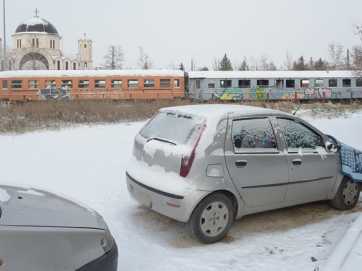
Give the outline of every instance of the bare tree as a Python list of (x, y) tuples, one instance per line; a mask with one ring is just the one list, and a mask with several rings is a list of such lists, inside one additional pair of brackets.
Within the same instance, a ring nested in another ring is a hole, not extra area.
[(350, 27), (353, 33), (359, 37), (362, 42), (362, 24), (359, 20), (357, 23), (352, 20), (350, 23)]
[(285, 70), (292, 70), (293, 66), (293, 61), (292, 56), (289, 52), (287, 48), (286, 51), (286, 60), (283, 64), (282, 68)]
[(361, 78), (362, 78), (362, 46), (360, 45), (357, 45), (353, 46), (351, 51), (352, 65), (352, 70), (356, 77)]
[[(11, 57), (12, 53), (11, 55), (12, 50), (10, 46), (6, 46), (6, 52), (5, 57), (4, 59), (3, 48), (0, 48), (0, 71), (3, 71), (4, 69), (4, 61), (7, 61), (7, 58), (10, 57)], [(10, 68), (8, 65), (7, 69), (9, 70)]]
[(329, 68), (336, 70), (343, 68), (343, 67), (345, 63), (345, 59), (343, 56), (343, 47), (340, 43), (336, 42), (332, 42), (328, 44), (328, 49), (329, 55), (331, 62), (330, 61), (331, 67)]
[(116, 70), (114, 69), (121, 70), (123, 67), (123, 62), (125, 61), (124, 54), (121, 44), (117, 47), (112, 44), (108, 46), (106, 54), (103, 57), (104, 62), (101, 65), (102, 69), (107, 69)]
[(23, 63), (20, 69), (25, 70), (45, 70), (50, 68), (46, 65), (47, 62), (43, 54), (41, 53), (44, 46), (39, 38), (35, 35), (34, 36), (30, 36), (26, 38), (24, 47), (28, 52), (23, 58)]
[(220, 59), (215, 57), (215, 58), (212, 59), (212, 66), (214, 71), (219, 71), (220, 63)]
[(254, 57), (251, 57), (250, 59), (250, 63), (249, 68), (250, 66), (250, 71), (253, 71), (258, 70), (259, 63), (258, 62)]
[(179, 70), (179, 66), (177, 64), (176, 65), (174, 61), (172, 61), (167, 65), (165, 67), (166, 69), (173, 70)]
[(139, 51), (140, 53), (139, 58), (136, 64), (137, 64), (138, 67), (144, 70), (152, 69), (153, 67), (153, 63), (151, 59), (146, 52), (145, 53), (142, 46), (139, 46)]

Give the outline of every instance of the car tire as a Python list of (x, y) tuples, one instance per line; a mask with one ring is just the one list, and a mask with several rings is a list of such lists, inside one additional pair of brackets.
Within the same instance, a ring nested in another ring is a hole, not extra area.
[(359, 198), (361, 187), (359, 183), (354, 181), (348, 177), (346, 176), (345, 176), (342, 181), (336, 195), (335, 196), (333, 200), (331, 200), (331, 203), (334, 208), (341, 210), (348, 210), (353, 208), (357, 203)]
[(194, 210), (188, 222), (187, 223), (187, 227), (192, 236), (199, 241), (206, 244), (214, 243), (220, 240), (225, 237), (233, 222), (234, 218), (233, 204), (229, 198), (225, 195), (221, 193), (215, 193), (208, 196), (201, 201)]

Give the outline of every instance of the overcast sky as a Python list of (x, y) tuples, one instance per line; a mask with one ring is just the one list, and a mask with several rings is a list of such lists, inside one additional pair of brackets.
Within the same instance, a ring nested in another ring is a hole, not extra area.
[[(7, 44), (12, 46), (12, 35), (20, 23), (27, 19), (34, 17), (36, 7), (40, 12), (40, 17), (52, 23), (63, 38), (63, 53), (77, 53), (77, 41), (85, 35), (93, 41), (93, 67), (100, 66), (108, 45), (122, 45), (125, 56), (125, 67), (137, 68), (136, 62), (139, 56), (139, 46), (142, 46), (157, 68), (165, 69), (173, 62), (178, 65), (182, 62), (188, 71), (193, 57), (197, 67), (207, 66), (211, 71), (213, 58), (222, 58), (225, 52), (232, 62), (237, 59), (242, 60), (244, 56), (257, 59), (264, 53), (279, 67), (286, 61), (286, 49), (296, 59), (303, 55), (305, 59), (328, 59), (327, 45), (331, 42), (338, 42), (343, 45), (345, 51), (361, 41), (349, 29), (351, 20), (362, 22), (362, 0), (214, 0), (63, 0), (59, 1), (39, 0), (6, 0), (6, 34)], [(3, 6), (1, 2), (1, 35), (3, 39)]]

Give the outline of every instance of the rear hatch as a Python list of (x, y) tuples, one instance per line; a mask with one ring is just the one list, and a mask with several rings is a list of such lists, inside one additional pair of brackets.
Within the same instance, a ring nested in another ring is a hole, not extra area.
[(182, 112), (163, 109), (154, 116), (136, 136), (134, 145), (133, 154), (134, 158), (139, 161), (145, 162), (148, 166), (156, 168), (162, 168), (163, 171), (176, 173), (183, 177), (187, 176), (192, 165), (195, 154), (195, 149), (205, 127), (206, 122), (205, 118)]

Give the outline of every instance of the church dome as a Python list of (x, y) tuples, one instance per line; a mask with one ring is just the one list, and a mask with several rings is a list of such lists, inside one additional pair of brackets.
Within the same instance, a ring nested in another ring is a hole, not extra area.
[(38, 17), (34, 17), (26, 20), (21, 23), (17, 28), (15, 32), (15, 33), (34, 32), (38, 32), (50, 34), (58, 36), (58, 32), (54, 26), (51, 23), (44, 19)]

